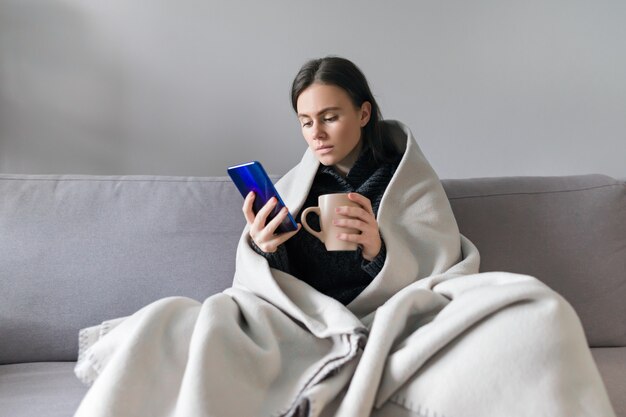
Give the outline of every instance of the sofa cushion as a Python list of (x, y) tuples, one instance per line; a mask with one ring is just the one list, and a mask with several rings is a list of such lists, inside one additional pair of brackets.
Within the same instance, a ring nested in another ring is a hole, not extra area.
[(236, 244), (245, 222), (241, 209), (243, 200), (229, 178), (205, 178), (126, 176), (113, 177), (93, 176), (54, 176), (0, 175), (0, 322), (0, 363), (64, 360), (76, 360), (78, 330), (110, 318), (126, 316), (155, 300), (166, 296), (181, 295), (201, 300), (229, 286), (233, 277)]
[(592, 354), (600, 372), (615, 412), (617, 417), (626, 417), (626, 347), (618, 347), (616, 348), (595, 348), (591, 349)]
[(81, 401), (87, 391), (88, 387), (79, 382), (72, 371), (76, 363), (70, 362), (42, 362), (40, 363), (30, 363), (6, 365), (0, 365), (0, 416), (5, 417), (65, 417), (73, 415)]
[(559, 177), (523, 177), (447, 180), (443, 182), (461, 231), (477, 246), (481, 255), (481, 271), (509, 271), (535, 276), (565, 297), (573, 306), (580, 317), (591, 346), (626, 346), (626, 243), (626, 187), (624, 183), (602, 175)]

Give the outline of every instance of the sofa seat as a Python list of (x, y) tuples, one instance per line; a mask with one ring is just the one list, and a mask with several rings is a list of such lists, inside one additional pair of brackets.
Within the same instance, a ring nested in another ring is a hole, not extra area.
[[(4, 365), (0, 366), (0, 417), (67, 417), (73, 414), (88, 388), (78, 381), (73, 372), (75, 362), (39, 362)], [(626, 417), (626, 398), (623, 394), (626, 390), (626, 346), (615, 348), (592, 348), (592, 353), (604, 380), (617, 417)]]
[(31, 363), (0, 365), (0, 417), (68, 417), (73, 415), (88, 388), (77, 379), (72, 371), (76, 362), (35, 362)]

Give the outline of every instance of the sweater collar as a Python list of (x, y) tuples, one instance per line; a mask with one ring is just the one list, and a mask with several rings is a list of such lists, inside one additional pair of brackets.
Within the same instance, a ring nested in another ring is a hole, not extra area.
[(331, 166), (325, 166), (320, 164), (318, 171), (320, 174), (329, 175), (343, 182), (344, 181), (356, 188), (371, 176), (377, 169), (379, 165), (376, 162), (371, 151), (366, 149), (360, 155), (353, 166), (345, 177), (344, 177)]

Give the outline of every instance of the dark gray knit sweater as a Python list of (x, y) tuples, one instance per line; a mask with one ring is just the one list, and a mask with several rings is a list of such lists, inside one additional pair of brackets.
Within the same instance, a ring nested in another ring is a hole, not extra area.
[[(270, 266), (293, 275), (307, 283), (319, 291), (341, 302), (346, 305), (365, 289), (382, 268), (386, 257), (386, 249), (383, 239), (381, 251), (370, 263), (364, 259), (361, 250), (353, 251), (327, 251), (323, 243), (306, 231), (302, 230), (276, 249), (275, 253), (265, 253), (250, 240), (252, 248), (267, 259)], [(382, 196), (399, 163), (400, 155), (392, 162), (377, 164), (370, 152), (363, 152), (345, 178), (333, 169), (320, 164), (309, 193), (300, 211), (296, 217), (296, 222), (301, 222), (301, 213), (306, 207), (317, 206), (319, 195), (346, 192), (356, 192), (370, 199), (374, 213), (377, 215)], [(310, 215), (307, 222), (315, 229), (319, 230), (319, 217)]]

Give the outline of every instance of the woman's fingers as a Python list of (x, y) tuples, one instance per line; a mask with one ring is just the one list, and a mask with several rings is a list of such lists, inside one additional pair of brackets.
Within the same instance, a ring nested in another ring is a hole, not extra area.
[(255, 216), (252, 209), (254, 200), (255, 198), (255, 193), (252, 191), (250, 191), (244, 200), (244, 203), (242, 209), (243, 212), (247, 223), (250, 225), (254, 222)]
[(362, 255), (366, 260), (371, 261), (379, 253), (382, 246), (380, 235), (377, 230), (369, 229), (361, 234), (349, 233), (340, 233), (336, 236), (341, 240), (354, 243), (362, 247)]
[[(267, 236), (269, 240), (273, 241), (276, 239), (269, 239), (277, 234), (276, 233), (277, 228), (281, 225), (289, 213), (287, 207), (283, 207), (275, 217), (270, 221), (267, 224), (263, 230), (263, 234)], [(284, 232), (279, 234), (278, 236), (286, 236), (286, 238), (282, 241), (286, 240), (298, 231), (299, 229), (289, 232)], [(298, 228), (301, 226), (298, 223)]]
[(360, 207), (346, 206), (341, 206), (336, 208), (335, 212), (342, 215), (347, 217), (359, 219), (365, 222), (369, 223), (373, 219), (375, 219), (374, 214)]
[(279, 212), (271, 221), (266, 224), (265, 230), (270, 236), (275, 234), (276, 230), (284, 220), (287, 216), (289, 210), (285, 207), (283, 207)]
[(341, 240), (358, 244), (362, 249), (362, 254), (365, 259), (371, 261), (379, 252), (382, 244), (377, 222), (372, 208), (371, 201), (365, 197), (357, 193), (349, 193), (348, 197), (352, 201), (356, 202), (361, 207), (343, 206), (336, 209), (336, 213), (340, 214), (347, 217), (333, 220), (333, 223), (338, 226), (357, 230), (359, 233), (340, 233), (336, 236)]
[(357, 218), (365, 222), (370, 223), (374, 219), (375, 221), (375, 216), (369, 199), (357, 193), (349, 193), (348, 198), (359, 205), (359, 207), (349, 206), (341, 206), (336, 208), (335, 211), (338, 214), (353, 218)]
[(374, 215), (371, 202), (368, 198), (358, 193), (348, 193), (348, 198), (352, 201), (356, 202), (358, 204), (366, 211), (373, 216)]
[(274, 237), (265, 243), (267, 251), (262, 248), (260, 248), (266, 252), (271, 252), (275, 251), (278, 247), (297, 233), (301, 229), (301, 225), (299, 222), (295, 231), (287, 232), (276, 235), (273, 235)]
[(355, 229), (363, 231), (367, 226), (368, 224), (365, 222), (361, 220), (355, 219), (334, 219), (333, 224), (340, 227), (343, 227)]
[(267, 253), (275, 252), (279, 245), (283, 243), (297, 233), (300, 229), (302, 225), (298, 224), (298, 228), (294, 231), (284, 233), (276, 234), (276, 230), (288, 215), (288, 210), (285, 206), (271, 221), (267, 222), (267, 218), (277, 204), (277, 198), (272, 198), (259, 210), (250, 227), (250, 236), (261, 250)]
[(267, 217), (277, 204), (277, 199), (273, 196), (258, 212), (256, 216), (254, 221), (254, 225), (257, 230), (262, 230), (265, 226), (267, 221)]
[(346, 233), (341, 233), (337, 235), (337, 237), (342, 240), (359, 244), (363, 244), (367, 242), (367, 236), (362, 234)]
[(336, 208), (335, 212), (345, 217), (343, 218), (336, 219), (332, 222), (337, 226), (356, 229), (363, 233), (369, 228), (375, 225), (377, 230), (377, 223), (369, 199), (357, 193), (349, 193), (348, 198), (352, 201), (356, 202), (361, 207), (347, 206), (341, 206)]

